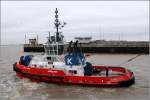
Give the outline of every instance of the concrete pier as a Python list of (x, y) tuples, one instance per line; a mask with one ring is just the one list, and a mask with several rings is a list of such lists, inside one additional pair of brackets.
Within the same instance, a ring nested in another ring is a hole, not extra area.
[(81, 43), (81, 47), (83, 51), (83, 52), (88, 53), (118, 53), (133, 54), (139, 54), (137, 53), (149, 54), (149, 42), (147, 41), (111, 41), (99, 40), (95, 40), (97, 41), (92, 41), (88, 43)]
[[(81, 43), (81, 47), (83, 51), (83, 52), (88, 53), (118, 53), (133, 54), (143, 53), (144, 54), (149, 54), (149, 42), (147, 41), (111, 41), (99, 40), (95, 40), (97, 41), (92, 41), (88, 43)], [(25, 44), (24, 47), (24, 51), (27, 52), (44, 52), (44, 46), (42, 44), (34, 45)], [(64, 50), (65, 52), (68, 46), (68, 44), (65, 44), (64, 46)]]

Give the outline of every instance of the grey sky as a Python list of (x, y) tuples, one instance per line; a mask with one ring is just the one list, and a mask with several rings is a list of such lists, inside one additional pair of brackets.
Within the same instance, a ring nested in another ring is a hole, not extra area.
[(54, 32), (54, 27), (53, 23), (54, 19), (54, 11), (57, 6), (59, 12), (59, 16), (60, 20), (67, 22), (66, 26), (63, 30), (63, 34), (66, 40), (68, 41), (72, 39), (76, 36), (91, 36), (95, 39), (118, 40), (120, 35), (120, 39), (127, 40), (136, 40), (149, 41), (149, 5), (148, 1), (1, 1), (1, 30), (2, 44), (20, 44), (25, 42), (24, 37), (26, 33), (28, 38), (32, 38), (38, 34), (40, 42), (45, 42), (48, 35), (48, 31)]

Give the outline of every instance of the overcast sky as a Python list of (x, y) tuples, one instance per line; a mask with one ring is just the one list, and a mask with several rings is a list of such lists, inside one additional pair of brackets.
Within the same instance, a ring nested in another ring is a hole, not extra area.
[(52, 34), (54, 31), (54, 24), (53, 26), (54, 18), (54, 14), (55, 8), (58, 8), (59, 14), (59, 19), (66, 22), (67, 24), (63, 30), (63, 34), (66, 40), (68, 41), (72, 39), (76, 36), (92, 36), (93, 40), (96, 39), (117, 40), (121, 39), (122, 40), (128, 40), (133, 41), (137, 40), (142, 41), (149, 41), (149, 1), (1, 1), (1, 36), (2, 44), (20, 44), (25, 42), (25, 35), (26, 33), (28, 38), (36, 37), (37, 33), (39, 35), (39, 39), (42, 43), (46, 42), (46, 38), (49, 30)]

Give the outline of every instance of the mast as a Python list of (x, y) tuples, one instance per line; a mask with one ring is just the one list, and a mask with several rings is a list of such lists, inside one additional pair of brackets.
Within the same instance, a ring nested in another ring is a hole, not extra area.
[(55, 22), (54, 22), (56, 30), (56, 42), (59, 42), (60, 41), (59, 36), (60, 36), (59, 32), (59, 28), (60, 24), (58, 17), (58, 11), (56, 7), (55, 14)]
[(46, 51), (48, 55), (51, 55), (51, 53), (57, 55), (59, 54), (58, 50), (61, 50), (63, 53), (63, 47), (64, 49), (63, 45), (64, 46), (63, 42), (63, 38), (64, 36), (60, 34), (63, 33), (59, 31), (67, 24), (64, 22), (60, 22), (58, 14), (58, 12), (57, 7), (55, 11), (54, 13), (55, 13), (54, 28), (56, 29), (54, 34), (52, 37), (49, 31), (49, 33), (48, 42), (47, 40), (47, 45), (43, 46), (45, 47), (45, 51)]
[(59, 30), (63, 28), (66, 24), (66, 22), (60, 22), (58, 16), (59, 18), (58, 13), (58, 11), (56, 7), (55, 14), (55, 20), (54, 24), (56, 29), (56, 36), (55, 34), (56, 38), (55, 36), (56, 40), (54, 41), (58, 42), (62, 42), (63, 40), (63, 35), (61, 35), (61, 32)]

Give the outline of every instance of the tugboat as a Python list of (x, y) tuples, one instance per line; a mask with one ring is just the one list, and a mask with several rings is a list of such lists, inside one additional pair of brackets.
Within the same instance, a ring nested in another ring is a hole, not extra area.
[(58, 14), (57, 7), (55, 12), (56, 14), (55, 26), (57, 30), (56, 33), (56, 37), (50, 37), (48, 42), (45, 45), (45, 54), (41, 56), (33, 56), (31, 55), (21, 56), (19, 61), (15, 63), (14, 62), (13, 69), (16, 73), (17, 76), (21, 78), (28, 78), (35, 81), (42, 82), (53, 83), (62, 84), (83, 85), (89, 86), (108, 87), (127, 87), (133, 84), (134, 84), (135, 80), (133, 72), (129, 70), (122, 67), (104, 66), (96, 65), (92, 65), (91, 62), (88, 62), (82, 51), (81, 47), (83, 46), (77, 42), (79, 41), (73, 42), (71, 41), (68, 46), (67, 51), (64, 55), (64, 57), (58, 55), (62, 52), (59, 52), (59, 46), (61, 47), (60, 43), (62, 43), (62, 37), (59, 33), (58, 29), (59, 25), (59, 22), (57, 12)]

